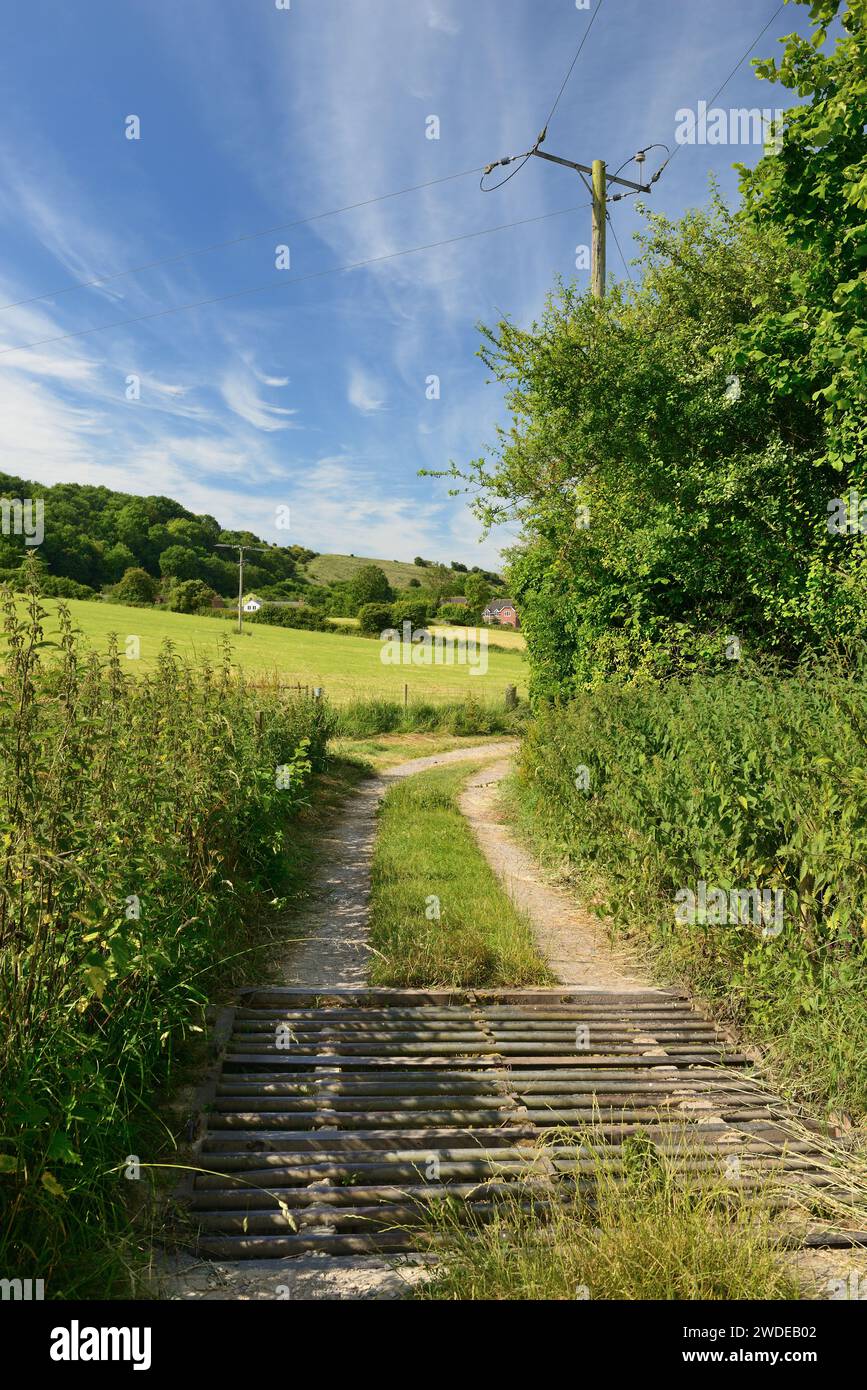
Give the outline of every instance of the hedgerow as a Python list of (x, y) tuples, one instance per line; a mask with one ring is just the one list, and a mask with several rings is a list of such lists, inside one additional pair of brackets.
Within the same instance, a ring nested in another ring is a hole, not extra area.
[(323, 704), (250, 688), (230, 667), (227, 654), (218, 668), (184, 666), (166, 644), (155, 670), (137, 676), (114, 644), (105, 658), (83, 653), (63, 605), (58, 642), (44, 640), (41, 600), (31, 588), (24, 612), (8, 590), (3, 592), (6, 661), (0, 684), (0, 999), (5, 1028), (0, 1070), (3, 1112), (0, 1142), (0, 1271), (6, 1276), (45, 1278), (49, 1298), (105, 1291), (118, 1272), (115, 1247), (129, 1223), (125, 1201), (134, 1185), (122, 1180), (126, 1157), (140, 1152), (143, 1128), (159, 1088), (171, 1077), (179, 1043), (202, 1027), (205, 1002), (213, 988), (252, 947), (251, 913), (280, 892), (283, 842), (306, 797), (311, 775), (323, 765), (331, 717)]

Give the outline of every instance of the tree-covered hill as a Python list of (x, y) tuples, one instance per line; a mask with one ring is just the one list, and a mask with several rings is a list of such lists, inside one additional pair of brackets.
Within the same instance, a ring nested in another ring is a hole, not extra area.
[[(192, 513), (171, 497), (132, 495), (97, 486), (64, 483), (48, 486), (0, 472), (0, 499), (44, 502), (43, 536), (37, 550), (51, 589), (71, 597), (86, 597), (79, 585), (96, 592), (119, 583), (128, 571), (145, 571), (164, 593), (192, 580), (227, 599), (238, 592), (237, 556), (219, 545), (243, 543), (267, 548), (264, 553), (250, 553), (245, 563), (245, 590), (274, 598), (301, 598), (322, 607), (337, 589), (346, 588), (364, 566), (379, 565), (395, 591), (416, 585), (443, 594), (462, 594), (468, 574), (482, 575), (490, 584), (500, 584), (499, 576), (453, 560), (450, 568), (419, 557), (414, 563), (384, 562), (337, 554), (324, 556), (304, 546), (270, 544), (251, 532), (224, 529), (213, 515)], [(0, 535), (0, 579), (14, 581), (27, 547), (24, 533), (17, 534), (12, 516)]]
[[(48, 486), (0, 473), (0, 498), (40, 500), (44, 502), (44, 536), (37, 550), (50, 575), (71, 580), (97, 590), (120, 579), (129, 568), (142, 568), (156, 579), (200, 580), (225, 597), (237, 591), (237, 566), (231, 552), (218, 550), (218, 543), (244, 542), (264, 546), (268, 544), (249, 531), (228, 531), (210, 514), (195, 515), (171, 498), (160, 496), (141, 497), (95, 486), (66, 483)], [(298, 568), (316, 553), (303, 547), (269, 545), (266, 553), (254, 556), (246, 569), (249, 588), (298, 583)], [(0, 537), (0, 570), (7, 577), (19, 567), (25, 548), (24, 535), (4, 534)]]

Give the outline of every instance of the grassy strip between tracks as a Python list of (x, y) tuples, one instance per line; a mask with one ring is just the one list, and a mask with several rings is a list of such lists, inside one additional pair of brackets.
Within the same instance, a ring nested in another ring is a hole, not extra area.
[(535, 944), (530, 924), (514, 907), (483, 856), (458, 806), (458, 795), (470, 772), (465, 764), (411, 776), (388, 792), (382, 806), (372, 869), (371, 928), (372, 959), (371, 984), (396, 987), (511, 986), (553, 982)]

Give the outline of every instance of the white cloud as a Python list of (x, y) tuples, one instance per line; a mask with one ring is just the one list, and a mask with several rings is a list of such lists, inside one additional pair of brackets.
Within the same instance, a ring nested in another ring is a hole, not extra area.
[(382, 387), (359, 365), (354, 364), (350, 366), (347, 396), (350, 404), (365, 415), (376, 413), (384, 408), (385, 400)]
[[(87, 282), (123, 269), (135, 253), (129, 237), (117, 238), (108, 232), (98, 209), (88, 207), (80, 187), (66, 172), (51, 148), (37, 141), (29, 131), (26, 152), (19, 143), (0, 144), (0, 212), (12, 223), (24, 223), (30, 235), (39, 241), (72, 278), (72, 283)], [(77, 306), (87, 302), (85, 296), (102, 295), (113, 301), (123, 298), (125, 281), (118, 280), (69, 294), (69, 302)], [(3, 303), (27, 297), (25, 291), (3, 298)], [(57, 289), (66, 296), (68, 285), (57, 287), (56, 281), (47, 289)], [(37, 293), (47, 288), (40, 284)]]
[(27, 380), (14, 373), (0, 373), (0, 470), (28, 478), (40, 475), (45, 460), (49, 459), (64, 466), (66, 480), (88, 459), (90, 452), (87, 437), (103, 429), (100, 418), (88, 410), (59, 401), (41, 385)]
[(295, 409), (270, 405), (259, 396), (249, 379), (237, 373), (227, 372), (224, 376), (220, 385), (220, 389), (223, 400), (230, 410), (255, 428), (267, 432), (301, 427), (288, 418), (298, 413)]
[(444, 33), (450, 37), (454, 37), (461, 32), (461, 23), (441, 5), (432, 0), (428, 0), (426, 11), (426, 19), (429, 28)]

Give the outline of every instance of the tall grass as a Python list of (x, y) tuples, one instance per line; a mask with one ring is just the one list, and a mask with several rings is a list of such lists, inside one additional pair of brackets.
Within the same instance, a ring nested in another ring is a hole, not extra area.
[(81, 652), (67, 612), (62, 606), (57, 643), (45, 642), (41, 601), (31, 587), (24, 613), (8, 591), (1, 598), (8, 655), (0, 687), (0, 998), (5, 1034), (0, 1066), (3, 1114), (0, 1136), (0, 1274), (44, 1278), (48, 1298), (122, 1291), (127, 1204), (137, 1187), (119, 1174), (131, 1152), (146, 1162), (156, 1156), (157, 1125), (148, 1119), (157, 1089), (170, 1075), (178, 1042), (201, 1029), (208, 987), (253, 945), (244, 915), (280, 891), (281, 849), (312, 773), (324, 760), (330, 717), (323, 706), (250, 689), (231, 672), (227, 655), (218, 669), (189, 669), (165, 647), (155, 669), (133, 681), (128, 663), (113, 643), (106, 659)]
[(698, 1182), (679, 1173), (675, 1164), (639, 1135), (626, 1140), (615, 1164), (604, 1150), (597, 1147), (592, 1176), (583, 1186), (561, 1186), (555, 1199), (534, 1181), (516, 1184), (514, 1194), (502, 1201), (491, 1221), (469, 1221), (456, 1204), (444, 1203), (430, 1222), (439, 1260), (432, 1277), (416, 1286), (414, 1297), (424, 1300), (673, 1300), (677, 1301), (797, 1299), (798, 1285), (781, 1260), (768, 1205), (738, 1193), (720, 1178)]
[[(648, 945), (671, 973), (702, 994), (770, 1051), (776, 1067), (806, 1099), (862, 1116), (867, 1112), (867, 1052), (863, 1047), (867, 916), (867, 684), (863, 676), (813, 669), (778, 679), (756, 673), (656, 685), (607, 686), (540, 714), (525, 739), (516, 791), (524, 824), (551, 861), (568, 869), (581, 893), (628, 935)], [(783, 932), (769, 937), (753, 924), (676, 923), (674, 895), (703, 881), (726, 891), (759, 887), (783, 891)]]

